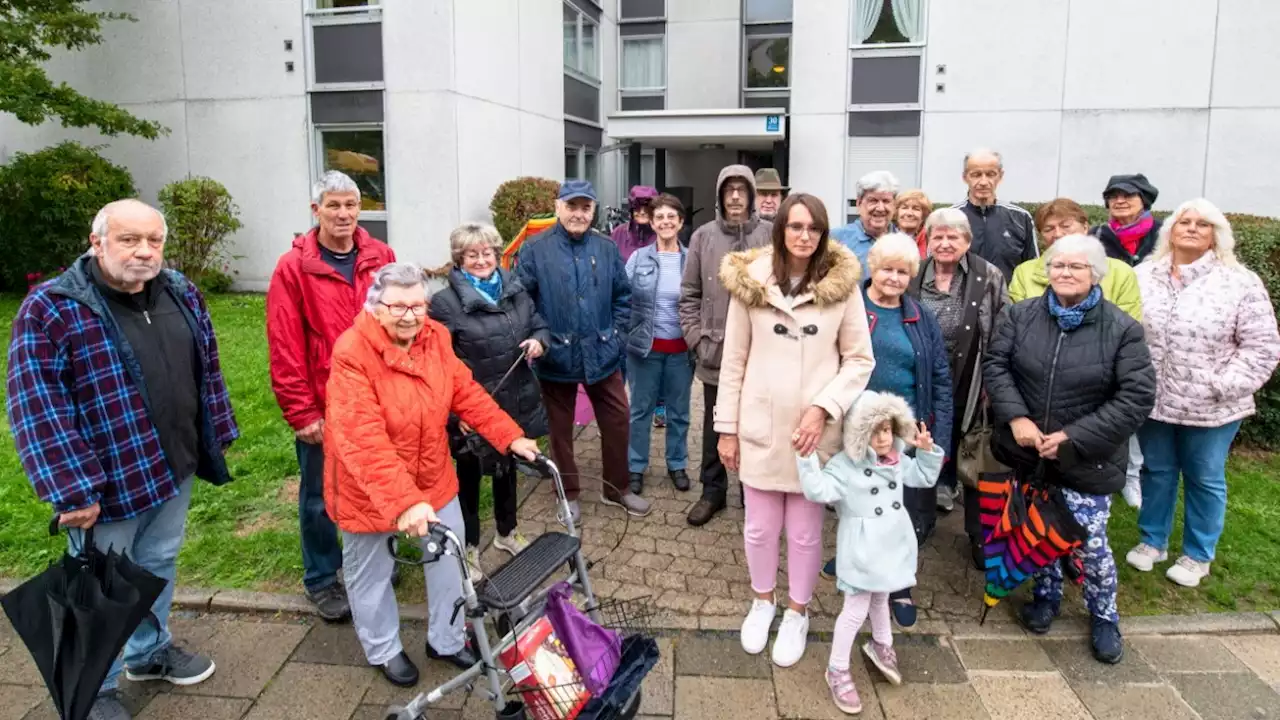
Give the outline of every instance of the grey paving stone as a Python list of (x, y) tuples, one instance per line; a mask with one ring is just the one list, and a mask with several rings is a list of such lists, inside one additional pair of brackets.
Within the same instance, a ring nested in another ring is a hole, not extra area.
[(1147, 634), (1251, 633), (1276, 631), (1276, 621), (1266, 614), (1253, 612), (1239, 612), (1235, 613), (1203, 613), (1187, 615), (1164, 615), (1123, 617), (1121, 623), (1122, 631), (1130, 635)]
[(1159, 675), (1126, 640), (1124, 657), (1120, 663), (1113, 665), (1101, 663), (1094, 659), (1089, 641), (1084, 639), (1042, 640), (1038, 642), (1061, 673), (1072, 682), (1136, 683), (1160, 683)]
[(691, 675), (742, 678), (769, 678), (771, 674), (771, 665), (767, 651), (755, 656), (746, 654), (737, 638), (728, 638), (697, 636), (691, 635), (677, 638), (674, 643), (675, 671), (678, 676)]
[(28, 712), (39, 706), (44, 699), (48, 697), (47, 690), (42, 686), (20, 685), (0, 685), (0, 720), (22, 720)]
[(156, 696), (136, 718), (136, 720), (240, 720), (253, 702), (244, 698), (219, 698), (162, 693)]
[(751, 679), (678, 676), (676, 680), (675, 717), (695, 720), (775, 720), (778, 716), (772, 683)]
[[(968, 677), (948, 639), (925, 636), (897, 635), (894, 639), (894, 647), (898, 660), (898, 667), (905, 683), (962, 683), (967, 681)], [(874, 681), (878, 683), (884, 682), (883, 677), (862, 652), (862, 644), (870, 640), (870, 635), (859, 634), (854, 650), (854, 659), (862, 659)]]
[(970, 684), (905, 684), (901, 686), (881, 685), (876, 687), (885, 720), (988, 720), (990, 716), (977, 693)]
[[(791, 668), (773, 668), (773, 682), (779, 717), (787, 718), (803, 718), (813, 720), (840, 720), (846, 716), (833, 704), (825, 678), (825, 674), (831, 649), (830, 644), (810, 642), (801, 661)], [(861, 718), (879, 718), (883, 717), (876, 699), (877, 688), (868, 673), (868, 669), (854, 658), (851, 664), (851, 672), (864, 706)]]
[(1027, 639), (997, 639), (953, 638), (952, 642), (965, 668), (970, 671), (978, 670), (1047, 672), (1055, 670), (1054, 664), (1038, 643)]
[(246, 720), (291, 720), (305, 718), (309, 720), (346, 720), (353, 714), (373, 677), (370, 670), (343, 666), (288, 663), (254, 705)]
[(1216, 638), (1208, 636), (1148, 636), (1131, 638), (1128, 642), (1156, 669), (1163, 672), (1244, 672), (1248, 669)]
[(1271, 719), (1280, 718), (1280, 696), (1272, 688), (1252, 674), (1240, 673), (1206, 674), (1190, 673), (1179, 673), (1171, 676), (1171, 681), (1182, 697), (1204, 720)]
[(220, 623), (210, 638), (203, 642), (191, 642), (191, 649), (208, 655), (214, 659), (217, 669), (213, 676), (201, 684), (177, 689), (181, 693), (227, 697), (257, 697), (307, 634), (310, 626), (295, 624), (248, 622), (237, 621)]
[[(368, 663), (354, 627), (349, 623), (336, 624), (316, 623), (295, 650), (290, 659), (295, 662), (367, 667)], [(402, 626), (402, 639), (405, 633)]]
[[(391, 684), (382, 677), (380, 671), (370, 668), (373, 679), (362, 703), (378, 705), (395, 704), (404, 705), (420, 693), (432, 690), (454, 678), (458, 672), (456, 668), (444, 662), (428, 659), (425, 653), (426, 627), (417, 623), (402, 624), (401, 637), (406, 652), (419, 669), (420, 677), (418, 684), (410, 688), (399, 688)], [(440, 702), (432, 706), (434, 714), (436, 708), (443, 710), (457, 710), (462, 708), (467, 699), (465, 687), (442, 697)]]
[(1221, 642), (1238, 658), (1242, 661), (1265, 682), (1271, 684), (1273, 688), (1280, 689), (1280, 635), (1249, 635), (1220, 638)]
[(992, 720), (1024, 720), (1035, 717), (1059, 720), (1091, 720), (1090, 715), (1063, 678), (1057, 674), (1028, 677), (979, 676), (972, 679), (972, 684)]
[(1072, 685), (1077, 695), (1097, 720), (1197, 720), (1199, 716), (1185, 703), (1171, 687), (1164, 685), (1123, 685), (1099, 683), (1085, 683)]
[(660, 654), (659, 661), (645, 678), (643, 684), (643, 691), (639, 713), (646, 715), (671, 715), (674, 711), (675, 683), (675, 652), (672, 639), (660, 637), (657, 641)]
[[(350, 720), (384, 720), (385, 716), (386, 707), (375, 705), (360, 705), (352, 716)], [(438, 711), (432, 710), (430, 717), (431, 720), (462, 720), (463, 716), (461, 711)]]
[(240, 590), (220, 590), (214, 594), (208, 604), (209, 609), (215, 611), (234, 611), (286, 612), (310, 615), (315, 614), (315, 607), (302, 595), (270, 593)]
[(43, 681), (39, 672), (25, 646), (19, 642), (4, 653), (3, 657), (0, 661), (0, 684), (27, 685), (42, 685)]

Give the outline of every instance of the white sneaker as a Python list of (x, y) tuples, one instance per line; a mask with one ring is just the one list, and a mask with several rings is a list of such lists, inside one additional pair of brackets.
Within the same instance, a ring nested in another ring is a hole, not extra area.
[(507, 536), (497, 535), (492, 543), (494, 547), (515, 556), (528, 547), (529, 542), (520, 532), (513, 532)]
[(754, 655), (761, 653), (768, 643), (769, 632), (776, 613), (776, 604), (756, 597), (742, 625), (740, 636), (743, 649), (749, 654)]
[(800, 661), (806, 648), (809, 619), (805, 613), (799, 613), (789, 608), (785, 612), (773, 645), (772, 654), (772, 660), (776, 666), (785, 668), (793, 666)]
[(1125, 485), (1121, 492), (1122, 497), (1129, 506), (1135, 508), (1141, 509), (1142, 498), (1141, 487), (1139, 479), (1131, 477), (1126, 480)]
[(1126, 556), (1126, 562), (1132, 567), (1142, 572), (1148, 572), (1152, 570), (1155, 563), (1167, 561), (1167, 551), (1159, 550), (1145, 543), (1141, 543), (1128, 552)]
[(469, 545), (466, 550), (466, 563), (472, 584), (477, 584), (483, 580), (484, 575), (480, 565), (478, 548)]
[(1173, 582), (1184, 587), (1197, 587), (1200, 583), (1201, 579), (1209, 575), (1211, 564), (1206, 562), (1199, 562), (1185, 555), (1178, 558), (1174, 564), (1167, 570), (1166, 577)]

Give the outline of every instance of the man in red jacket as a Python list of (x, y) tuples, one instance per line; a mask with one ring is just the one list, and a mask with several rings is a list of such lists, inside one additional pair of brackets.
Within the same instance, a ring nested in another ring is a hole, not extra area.
[(361, 202), (360, 189), (348, 175), (330, 170), (313, 186), (311, 207), (318, 224), (305, 235), (295, 238), (292, 248), (281, 257), (271, 279), (267, 295), (267, 328), (272, 386), (285, 419), (295, 431), (297, 456), (300, 468), (299, 513), (306, 594), (325, 621), (338, 622), (350, 617), (349, 602), (336, 574), (343, 564), (336, 527), (326, 513), (323, 494), (323, 434), (325, 394), (333, 345), (341, 333), (351, 327), (363, 305), (375, 271), (396, 259), (392, 249), (357, 225)]

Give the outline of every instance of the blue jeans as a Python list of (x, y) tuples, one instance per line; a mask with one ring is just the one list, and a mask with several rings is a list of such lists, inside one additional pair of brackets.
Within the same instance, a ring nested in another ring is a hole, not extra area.
[[(1117, 593), (1117, 569), (1107, 535), (1107, 525), (1110, 515), (1111, 495), (1094, 495), (1063, 488), (1062, 493), (1069, 510), (1086, 531), (1086, 539), (1080, 550), (1084, 571), (1083, 594), (1086, 605), (1093, 618), (1118, 623), (1119, 619), (1116, 597)], [(1036, 600), (1060, 603), (1063, 596), (1063, 578), (1061, 566), (1066, 558), (1049, 564), (1033, 575), (1033, 596)]]
[(1224, 527), (1227, 498), (1225, 467), (1231, 445), (1241, 425), (1239, 420), (1214, 428), (1189, 427), (1148, 420), (1138, 431), (1144, 463), (1141, 476), (1142, 501), (1138, 519), (1141, 542), (1161, 550), (1167, 549), (1172, 530), (1180, 477), (1184, 484), (1185, 512), (1183, 534), (1183, 554), (1199, 562), (1214, 561), (1216, 546)]
[(690, 397), (693, 374), (693, 365), (687, 352), (666, 353), (652, 352), (643, 358), (633, 354), (627, 356), (628, 368), (627, 379), (631, 393), (630, 406), (630, 437), (628, 458), (629, 472), (642, 474), (648, 467), (652, 416), (660, 396), (666, 402), (666, 463), (668, 471), (686, 470), (688, 462), (687, 436), (690, 420)]
[(300, 482), (298, 502), (302, 557), (304, 568), (304, 588), (312, 594), (336, 583), (338, 570), (342, 567), (342, 551), (338, 541), (337, 527), (327, 514), (324, 497), (323, 445), (310, 444), (295, 440), (296, 451), (300, 469)]
[[(173, 596), (176, 561), (184, 539), (186, 519), (191, 497), (193, 479), (189, 478), (179, 485), (179, 495), (129, 520), (101, 523), (93, 527), (94, 545), (105, 552), (113, 548), (129, 557), (142, 568), (167, 581), (165, 588), (152, 606), (150, 616), (145, 617), (126, 643), (122, 657), (116, 657), (102, 685), (103, 692), (115, 689), (124, 666), (138, 668), (147, 665), (158, 652), (168, 647), (172, 641), (168, 621)], [(73, 553), (80, 553), (84, 537), (82, 532), (73, 530), (68, 533), (69, 547)]]

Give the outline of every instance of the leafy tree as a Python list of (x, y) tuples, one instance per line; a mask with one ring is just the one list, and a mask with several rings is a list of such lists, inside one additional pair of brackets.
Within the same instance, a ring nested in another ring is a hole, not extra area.
[(165, 251), (167, 265), (182, 273), (206, 292), (219, 292), (229, 289), (233, 279), (230, 261), (238, 258), (230, 253), (230, 236), (242, 227), (238, 208), (227, 190), (221, 183), (206, 177), (192, 177), (169, 183), (158, 194), (168, 226), (168, 235)]
[(169, 131), (157, 122), (141, 119), (117, 105), (87, 97), (64, 82), (55, 83), (48, 76), (42, 64), (51, 58), (51, 51), (59, 48), (70, 52), (103, 42), (101, 31), (104, 22), (119, 20), (136, 21), (130, 14), (115, 12), (91, 11), (83, 8), (88, 0), (0, 0), (0, 112), (11, 113), (24, 123), (35, 125), (56, 117), (66, 127), (86, 128), (91, 127), (108, 136), (127, 134), (153, 139)]

